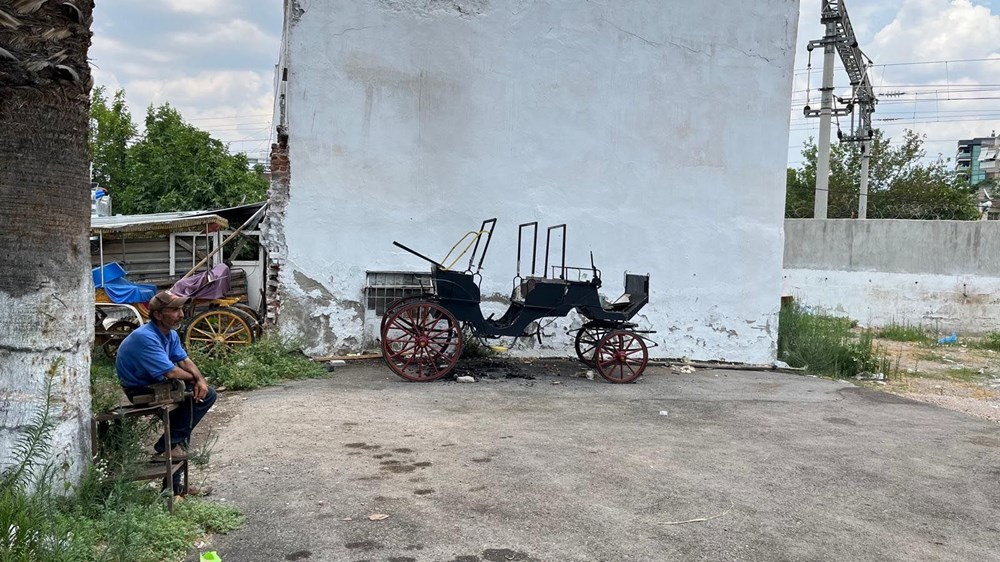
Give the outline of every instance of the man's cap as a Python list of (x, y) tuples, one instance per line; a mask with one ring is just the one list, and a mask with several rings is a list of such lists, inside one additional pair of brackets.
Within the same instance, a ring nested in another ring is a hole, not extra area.
[(165, 308), (179, 308), (188, 302), (189, 298), (176, 295), (168, 290), (157, 293), (149, 302), (148, 308), (151, 311), (161, 310)]

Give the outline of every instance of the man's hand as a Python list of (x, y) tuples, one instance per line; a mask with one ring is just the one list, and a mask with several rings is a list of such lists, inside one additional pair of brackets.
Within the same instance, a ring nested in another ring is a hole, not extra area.
[(193, 389), (193, 396), (194, 400), (199, 401), (203, 400), (207, 394), (208, 386), (206, 381), (204, 377), (198, 377), (194, 384)]

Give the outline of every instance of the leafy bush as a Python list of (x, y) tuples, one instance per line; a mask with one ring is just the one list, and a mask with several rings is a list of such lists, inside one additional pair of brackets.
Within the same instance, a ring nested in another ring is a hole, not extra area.
[(840, 377), (851, 377), (863, 372), (880, 372), (888, 374), (891, 369), (891, 362), (886, 353), (878, 346), (874, 344), (872, 331), (865, 330), (856, 335), (852, 330), (854, 322), (846, 318), (811, 313), (794, 304), (782, 307), (779, 318), (778, 357), (793, 367), (805, 367), (818, 374)]
[(326, 367), (311, 360), (302, 353), (293, 341), (277, 337), (265, 337), (252, 345), (238, 349), (223, 357), (195, 356), (193, 359), (211, 383), (216, 386), (223, 386), (232, 390), (247, 390), (275, 384), (283, 380), (323, 377), (329, 375)]
[(893, 341), (908, 342), (925, 342), (930, 340), (928, 333), (922, 326), (918, 325), (914, 326), (907, 323), (901, 324), (897, 324), (894, 322), (878, 330), (879, 337)]

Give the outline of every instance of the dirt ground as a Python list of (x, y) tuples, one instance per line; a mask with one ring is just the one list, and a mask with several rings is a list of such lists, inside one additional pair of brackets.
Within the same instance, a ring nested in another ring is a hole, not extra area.
[(1000, 353), (990, 350), (978, 348), (969, 344), (944, 345), (884, 340), (876, 340), (877, 345), (886, 351), (892, 362), (893, 368), (884, 381), (865, 381), (860, 384), (977, 417), (1000, 423)]

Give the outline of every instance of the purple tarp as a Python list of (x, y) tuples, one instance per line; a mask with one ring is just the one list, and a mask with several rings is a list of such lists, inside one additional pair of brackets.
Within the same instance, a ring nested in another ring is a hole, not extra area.
[(171, 290), (174, 294), (198, 299), (217, 299), (225, 297), (230, 288), (230, 268), (223, 263), (215, 266), (209, 271), (196, 274), (176, 282)]

